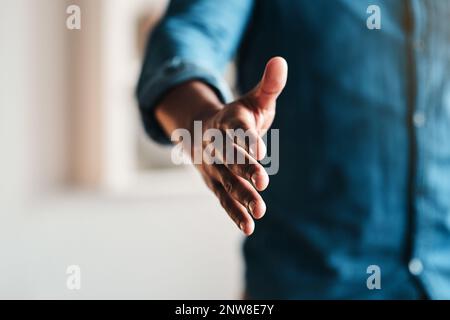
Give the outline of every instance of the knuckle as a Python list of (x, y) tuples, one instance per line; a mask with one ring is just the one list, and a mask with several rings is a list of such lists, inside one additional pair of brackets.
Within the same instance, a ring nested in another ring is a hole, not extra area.
[(233, 186), (232, 184), (228, 179), (224, 178), (223, 185), (224, 188), (227, 193), (231, 193), (233, 190)]
[(220, 189), (217, 184), (218, 183), (211, 182), (210, 184), (210, 188), (213, 192), (215, 195), (219, 200), (223, 198), (222, 193)]
[(248, 194), (248, 196), (247, 194), (243, 201), (244, 203), (243, 202), (244, 206), (248, 209), (247, 210), (250, 208), (250, 204), (257, 201), (256, 196), (255, 198), (252, 194)]
[(242, 167), (243, 173), (242, 171), (243, 176), (250, 179), (255, 172), (256, 170), (256, 166), (252, 164), (244, 164), (246, 165), (242, 165)]
[(239, 171), (238, 165), (234, 163), (230, 162), (226, 162), (226, 166), (233, 174), (238, 175), (239, 175), (240, 172)]
[(241, 164), (234, 164), (232, 168), (233, 173), (234, 173), (238, 176), (245, 177), (245, 165)]
[(227, 212), (227, 213), (231, 220), (238, 226), (239, 226), (240, 222), (240, 221), (236, 214), (230, 210), (228, 211)]

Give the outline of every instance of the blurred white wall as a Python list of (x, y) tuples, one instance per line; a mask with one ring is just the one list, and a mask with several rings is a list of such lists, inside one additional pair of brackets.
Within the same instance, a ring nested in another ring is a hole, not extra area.
[[(177, 298), (196, 299), (239, 298), (242, 291), (242, 265), (240, 259), (240, 235), (192, 169), (183, 168), (141, 171), (137, 165), (139, 156), (138, 146), (142, 138), (133, 95), (139, 69), (138, 22), (144, 13), (160, 6), (159, 0), (86, 0), (70, 1), (48, 0), (3, 0), (0, 15), (0, 91), (0, 254), (0, 298), (51, 298), (62, 299), (101, 298), (150, 299)], [(82, 31), (68, 31), (65, 26), (67, 4), (78, 3), (82, 10)], [(66, 288), (66, 269), (68, 265), (80, 265), (82, 274), (80, 291), (71, 291)], [(150, 144), (148, 154), (155, 150), (157, 161), (163, 161), (168, 152)]]
[[(5, 177), (11, 177), (4, 186), (6, 192), (26, 191), (31, 192), (65, 182), (67, 175), (68, 151), (66, 147), (68, 128), (68, 77), (67, 40), (64, 36), (64, 17), (57, 14), (65, 8), (63, 2), (47, 1), (6, 0), (2, 2), (1, 19), (1, 48), (0, 52), (1, 74), (1, 118), (2, 165), (0, 169)], [(18, 183), (22, 184), (19, 189), (10, 188)]]

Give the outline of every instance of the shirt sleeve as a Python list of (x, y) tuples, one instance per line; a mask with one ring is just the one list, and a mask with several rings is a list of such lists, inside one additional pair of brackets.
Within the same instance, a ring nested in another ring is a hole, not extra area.
[(157, 142), (165, 144), (171, 143), (154, 117), (154, 108), (161, 96), (172, 87), (190, 80), (200, 80), (209, 85), (223, 102), (228, 102), (232, 97), (229, 87), (222, 76), (225, 68), (233, 57), (244, 33), (253, 8), (253, 0), (172, 0), (165, 16), (152, 34), (148, 43), (142, 70), (137, 88), (137, 94), (140, 112), (147, 134)]

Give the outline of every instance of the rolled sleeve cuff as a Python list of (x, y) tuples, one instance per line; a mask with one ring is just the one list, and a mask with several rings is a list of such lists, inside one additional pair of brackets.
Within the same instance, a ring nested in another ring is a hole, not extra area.
[(174, 86), (192, 80), (198, 80), (203, 82), (210, 86), (216, 93), (219, 98), (222, 102), (227, 103), (232, 100), (232, 95), (229, 86), (221, 76), (194, 63), (175, 57), (160, 67), (157, 72), (148, 82), (144, 83), (138, 91), (139, 108), (146, 133), (155, 141), (162, 144), (171, 144), (170, 140), (164, 132), (155, 117), (154, 110), (155, 107), (163, 95)]

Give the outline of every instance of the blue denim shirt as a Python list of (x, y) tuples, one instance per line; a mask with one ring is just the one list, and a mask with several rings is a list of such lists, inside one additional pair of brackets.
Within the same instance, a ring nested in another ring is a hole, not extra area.
[[(196, 0), (178, 0), (171, 3), (167, 14), (151, 37), (138, 87), (139, 102), (146, 129), (153, 138), (161, 142), (168, 142), (153, 116), (152, 108), (163, 93), (176, 84), (192, 79), (199, 79), (209, 84), (225, 102), (231, 98), (222, 74), (229, 61), (236, 57), (238, 64), (238, 88), (244, 93), (259, 81), (265, 64), (270, 57), (277, 55), (287, 58), (290, 70), (288, 84), (278, 103), (277, 114), (273, 127), (280, 129), (280, 170), (263, 196), (269, 206), (265, 218), (257, 222), (255, 234), (245, 241), (246, 287), (251, 298), (361, 298), (366, 299), (417, 298), (424, 294), (436, 299), (450, 299), (450, 1), (446, 0)], [(381, 10), (381, 30), (369, 30), (366, 24), (368, 5), (378, 5)], [(381, 289), (369, 290), (366, 283), (369, 265), (379, 265), (381, 273)]]

